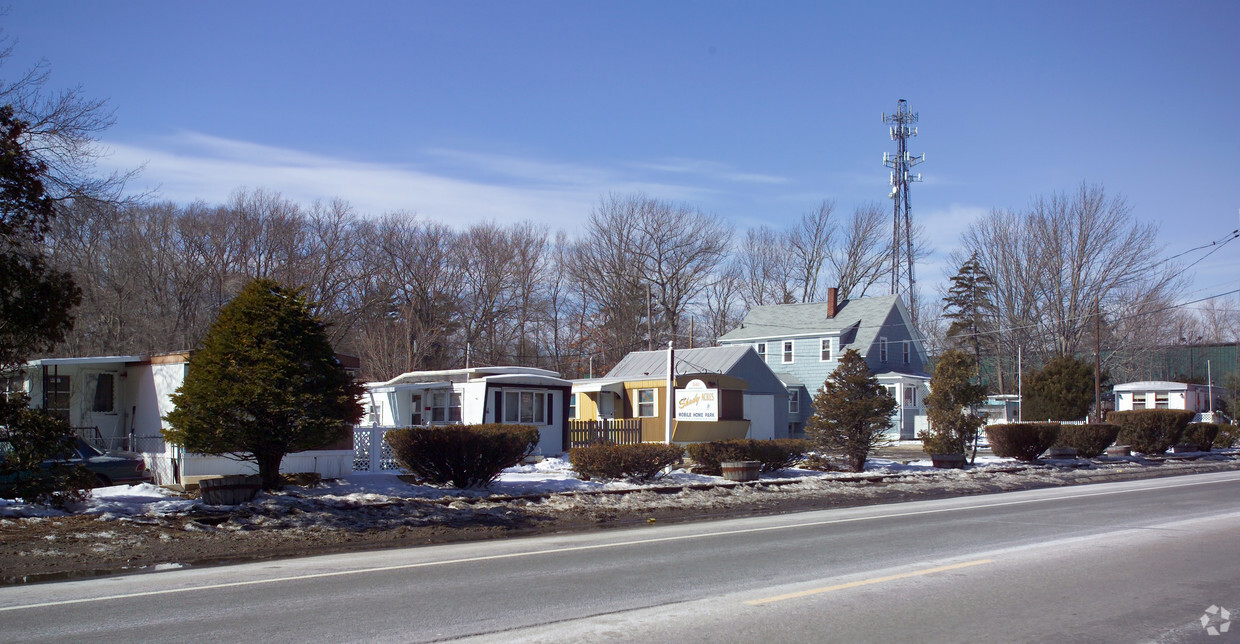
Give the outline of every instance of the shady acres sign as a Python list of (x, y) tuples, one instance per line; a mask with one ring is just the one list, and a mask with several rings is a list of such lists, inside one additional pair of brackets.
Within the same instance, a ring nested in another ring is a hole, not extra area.
[(718, 420), (718, 389), (707, 388), (704, 382), (698, 379), (694, 379), (688, 383), (685, 388), (676, 390), (675, 395), (675, 420), (714, 422)]

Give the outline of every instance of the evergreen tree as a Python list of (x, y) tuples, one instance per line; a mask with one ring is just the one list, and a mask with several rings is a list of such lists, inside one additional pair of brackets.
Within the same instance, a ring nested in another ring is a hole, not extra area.
[(62, 339), (74, 322), (69, 311), (80, 302), (80, 293), (69, 274), (52, 269), (48, 264), (43, 244), (51, 220), (55, 213), (54, 201), (45, 193), (43, 180), (48, 167), (22, 145), (27, 123), (14, 118), (12, 107), (4, 106), (0, 108), (0, 369), (21, 364), (33, 353), (48, 350)]
[(952, 285), (944, 299), (944, 317), (952, 321), (945, 335), (950, 343), (959, 348), (970, 350), (974, 357), (980, 379), (982, 347), (983, 343), (997, 345), (997, 339), (987, 340), (987, 335), (991, 330), (996, 309), (993, 300), (994, 284), (975, 253), (960, 267), (957, 274), (951, 278)]
[(930, 429), (919, 434), (927, 454), (964, 454), (969, 446), (975, 444), (979, 429), (984, 422), (982, 418), (971, 413), (972, 408), (985, 401), (985, 388), (970, 381), (976, 374), (973, 358), (963, 351), (953, 349), (945, 352), (937, 360), (930, 384), (931, 393), (924, 400), (927, 411)]
[[(48, 167), (23, 145), (28, 124), (15, 118), (12, 107), (0, 106), (0, 375), (22, 364), (32, 353), (47, 350), (63, 339), (73, 322), (70, 311), (80, 300), (80, 293), (69, 274), (49, 268), (43, 243), (55, 210), (53, 200), (45, 193), (44, 182)], [(13, 493), (30, 502), (61, 504), (79, 497), (78, 490), (89, 484), (90, 478), (82, 467), (57, 464), (45, 469), (41, 464), (71, 448), (75, 439), (71, 426), (38, 410), (28, 410), (29, 400), (24, 396), (0, 397), (0, 439), (8, 445), (8, 454), (0, 462), (0, 474), (13, 482)]]
[(165, 417), (172, 427), (164, 431), (165, 438), (193, 452), (221, 455), (256, 461), (264, 490), (278, 489), (280, 463), (286, 453), (319, 448), (346, 437), (363, 412), (359, 400), (362, 389), (336, 360), (322, 323), (314, 317), (299, 290), (286, 289), (274, 281), (261, 279), (252, 281), (234, 300), (225, 305), (204, 338), (202, 350), (193, 354), (184, 384), (171, 398), (176, 408)]
[[(1062, 356), (1051, 360), (1041, 370), (1025, 376), (1021, 418), (1027, 421), (1072, 421), (1086, 418), (1094, 402), (1094, 367), (1091, 363), (1069, 356)], [(1102, 379), (1104, 383), (1110, 378), (1104, 373)]]
[(827, 452), (842, 455), (846, 459), (851, 472), (862, 471), (870, 450), (891, 444), (886, 434), (892, 422), (892, 414), (896, 411), (897, 402), (870, 372), (860, 354), (851, 348), (841, 356), (839, 365), (816, 394), (813, 401), (813, 413), (806, 426), (806, 433), (817, 446)]

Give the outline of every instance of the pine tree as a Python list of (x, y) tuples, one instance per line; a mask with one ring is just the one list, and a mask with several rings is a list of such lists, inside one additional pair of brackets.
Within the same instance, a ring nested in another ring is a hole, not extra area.
[(311, 314), (309, 306), (299, 291), (287, 289), (272, 280), (252, 281), (236, 298), (223, 307), (204, 338), (202, 350), (194, 353), (183, 386), (171, 397), (176, 408), (165, 417), (172, 427), (163, 432), (166, 439), (191, 451), (256, 461), (264, 490), (278, 489), (280, 463), (287, 453), (318, 448), (345, 437), (363, 413), (358, 399), (363, 390), (336, 360), (322, 323)]
[(45, 192), (44, 183), (47, 166), (22, 145), (28, 124), (15, 118), (11, 107), (4, 106), (0, 108), (0, 369), (21, 364), (33, 353), (50, 349), (72, 328), (71, 309), (79, 303), (81, 296), (70, 275), (50, 268), (44, 253), (44, 239), (55, 211), (54, 202)]
[(975, 443), (978, 431), (984, 422), (982, 418), (971, 413), (971, 408), (985, 401), (985, 388), (970, 381), (976, 374), (973, 358), (963, 351), (952, 349), (943, 353), (936, 362), (935, 370), (930, 383), (931, 392), (924, 400), (927, 412), (930, 429), (919, 434), (927, 454), (964, 454), (969, 446)]
[[(68, 274), (51, 268), (45, 254), (44, 240), (55, 211), (53, 200), (45, 193), (46, 164), (23, 144), (28, 124), (14, 117), (12, 106), (0, 106), (0, 375), (24, 362), (32, 354), (52, 348), (72, 327), (71, 309), (80, 302), (80, 292)], [(6, 442), (9, 454), (0, 461), (0, 475), (12, 482), (13, 493), (30, 502), (62, 504), (80, 497), (79, 489), (89, 484), (90, 478), (82, 467), (57, 464), (45, 469), (42, 464), (72, 447), (76, 436), (69, 424), (37, 410), (30, 410), (27, 396), (0, 396), (0, 440)]]
[[(987, 336), (993, 329), (990, 321), (994, 318), (996, 310), (993, 300), (994, 283), (981, 264), (975, 252), (961, 267), (956, 275), (951, 278), (952, 285), (944, 299), (944, 317), (952, 321), (946, 333), (948, 340), (959, 348), (967, 349), (973, 354), (980, 379), (982, 346)], [(987, 343), (997, 345), (997, 339), (992, 339)]]
[(826, 380), (813, 399), (813, 413), (806, 426), (806, 434), (824, 451), (845, 456), (851, 471), (861, 472), (870, 450), (890, 444), (887, 433), (898, 403), (870, 372), (858, 351), (849, 348), (841, 357), (839, 366)]
[[(1094, 366), (1088, 362), (1069, 356), (1061, 356), (1050, 361), (1041, 370), (1025, 376), (1021, 418), (1028, 421), (1042, 421), (1047, 420), (1072, 421), (1086, 418), (1094, 402)], [(1104, 383), (1109, 377), (1105, 372), (1101, 377)]]

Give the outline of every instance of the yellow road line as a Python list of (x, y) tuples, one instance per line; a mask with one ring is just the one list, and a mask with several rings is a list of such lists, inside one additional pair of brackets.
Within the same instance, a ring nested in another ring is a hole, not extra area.
[(983, 559), (910, 572), (874, 578), (803, 591), (765, 598), (745, 601), (744, 603), (750, 605), (759, 605), (831, 592), (925, 575), (993, 563), (993, 559)]

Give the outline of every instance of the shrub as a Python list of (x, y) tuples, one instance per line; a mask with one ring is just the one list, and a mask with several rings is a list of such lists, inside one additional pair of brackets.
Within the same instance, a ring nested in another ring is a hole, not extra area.
[(583, 480), (597, 479), (625, 479), (637, 482), (649, 481), (658, 477), (665, 468), (678, 463), (682, 460), (684, 452), (682, 446), (653, 443), (645, 443), (633, 445), (619, 445), (600, 443), (570, 449), (570, 458), (574, 469)]
[(1221, 425), (1219, 433), (1214, 442), (1214, 446), (1222, 449), (1226, 449), (1234, 446), (1240, 439), (1240, 427), (1231, 424)]
[(539, 440), (539, 431), (535, 427), (523, 425), (486, 424), (437, 427), (417, 427), (393, 430), (385, 435), (398, 463), (421, 482), (443, 485), (449, 484), (457, 488), (487, 486), (495, 480), (503, 469), (517, 465), (533, 452)]
[(985, 432), (994, 454), (1001, 457), (1009, 457), (1024, 461), (1035, 461), (1040, 455), (1056, 443), (1060, 428), (1059, 423), (1013, 423), (987, 426)]
[(716, 476), (721, 475), (721, 463), (729, 461), (758, 461), (762, 463), (762, 471), (775, 471), (790, 467), (813, 447), (808, 440), (800, 439), (781, 439), (767, 440), (745, 439), (732, 439), (691, 444), (687, 446), (688, 454), (696, 464), (695, 471)]
[(1182, 442), (1195, 444), (1203, 451), (1210, 451), (1216, 439), (1220, 433), (1221, 425), (1214, 423), (1206, 423), (1190, 423), (1187, 427), (1181, 439)]
[(1116, 442), (1129, 445), (1134, 451), (1149, 455), (1161, 455), (1170, 447), (1178, 442), (1195, 413), (1187, 410), (1151, 409), (1112, 412), (1107, 419), (1121, 428)]
[(1059, 437), (1054, 446), (1072, 448), (1076, 450), (1078, 455), (1084, 458), (1093, 458), (1102, 454), (1108, 447), (1114, 443), (1120, 430), (1118, 426), (1110, 424), (1087, 424), (1083, 425), (1061, 425), (1059, 431)]

